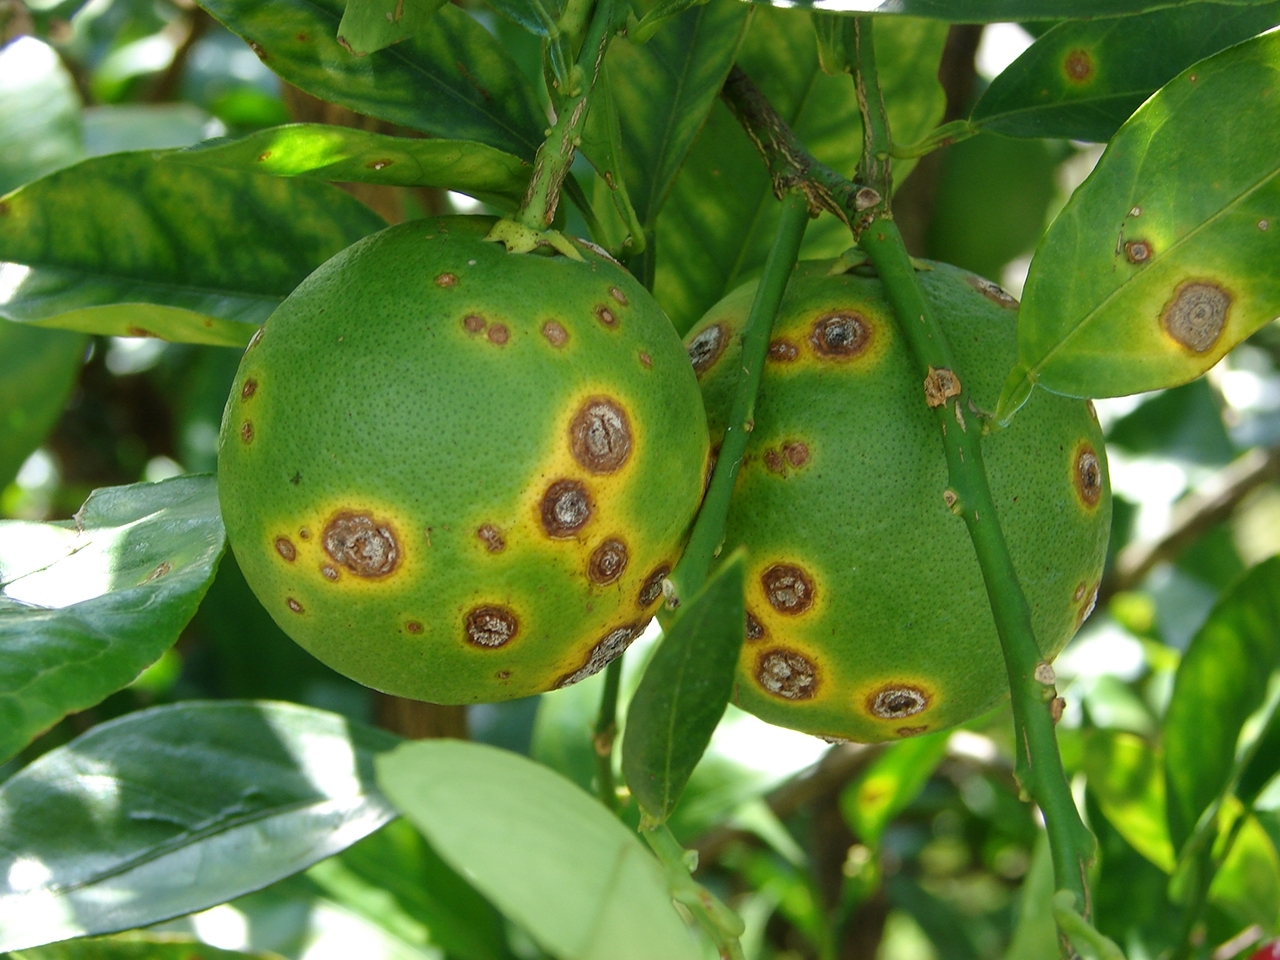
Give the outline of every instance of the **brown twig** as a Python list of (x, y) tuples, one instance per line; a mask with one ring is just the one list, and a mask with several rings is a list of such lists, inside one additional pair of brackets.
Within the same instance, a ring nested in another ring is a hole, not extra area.
[(1122, 548), (1100, 587), (1098, 602), (1103, 606), (1116, 593), (1136, 588), (1159, 563), (1174, 559), (1188, 546), (1203, 534), (1228, 518), (1249, 493), (1266, 483), (1280, 481), (1280, 445), (1269, 449), (1255, 448), (1225, 467), (1175, 506), (1169, 530), (1159, 540), (1134, 542)]
[(194, 6), (188, 11), (184, 37), (179, 43), (169, 64), (153, 84), (147, 96), (148, 102), (159, 103), (174, 100), (179, 90), (189, 56), (196, 43), (204, 36), (213, 22), (213, 18), (200, 7)]

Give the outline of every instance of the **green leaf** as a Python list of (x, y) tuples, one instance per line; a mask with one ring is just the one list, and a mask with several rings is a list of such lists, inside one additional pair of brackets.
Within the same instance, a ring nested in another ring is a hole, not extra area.
[(917, 797), (944, 756), (951, 731), (943, 731), (900, 741), (890, 746), (872, 763), (861, 777), (841, 792), (840, 807), (846, 821), (861, 841), (876, 849), (889, 823)]
[(1191, 834), (1199, 818), (1227, 786), (1236, 762), (1237, 742), (1246, 719), (1263, 704), (1270, 675), (1280, 664), (1280, 556), (1257, 565), (1220, 599), (1192, 641), (1179, 666), (1164, 724), (1165, 776), (1167, 788), (1169, 836), (1177, 850)]
[(36, 330), (0, 320), (0, 490), (12, 481), (26, 458), (39, 446), (58, 419), (78, 375), (85, 350), (85, 337), (61, 331)]
[[(620, 168), (632, 203), (642, 225), (651, 228), (667, 198), (683, 162), (727, 76), (747, 22), (748, 7), (737, 0), (712, 0), (674, 17), (649, 41), (641, 46), (620, 38), (611, 44), (605, 61), (611, 97), (621, 128)], [(599, 169), (608, 168), (605, 158), (590, 154)]]
[(1202, 374), (1236, 344), (1280, 313), (1280, 287), (1274, 283), (1274, 266), (1280, 256), (1280, 153), (1280, 33), (1271, 33), (1235, 46), (1190, 68), (1148, 100), (1118, 132), (1095, 169), (1047, 231), (1032, 261), (1019, 318), (1019, 363), (1005, 389), (996, 415), (1007, 421), (1036, 382), (1052, 391), (1077, 396), (1109, 397), (1176, 385)]
[[(776, 233), (780, 210), (762, 159), (725, 106), (716, 102), (692, 148), (657, 225), (655, 294), (682, 333), (722, 296), (760, 273)], [(810, 18), (783, 11), (757, 9), (736, 61), (761, 88), (775, 108), (818, 159), (845, 176), (852, 176), (861, 153), (860, 122), (853, 85), (848, 76), (832, 77), (821, 72)], [(946, 99), (935, 77), (947, 31), (945, 24), (891, 17), (878, 24), (875, 33), (876, 56), (892, 128), (903, 143), (923, 137), (941, 119)], [(802, 257), (836, 256), (852, 243), (848, 229), (834, 217), (826, 214), (808, 227)], [(901, 183), (912, 163), (894, 163), (895, 178)]]
[(1067, 21), (1052, 28), (991, 82), (972, 111), (972, 120), (990, 130), (1017, 137), (1051, 137), (1106, 142), (1142, 102), (1186, 67), (1231, 45), (1247, 39), (1280, 22), (1280, 3), (1268, 2), (1253, 6), (1225, 6), (1206, 2), (1172, 7), (1139, 16), (1111, 19)]
[(1018, 907), (1012, 936), (1003, 960), (1043, 960), (1060, 951), (1057, 929), (1052, 910), (1052, 898), (1054, 891), (1053, 865), (1047, 835), (1042, 830), (1037, 836), (1030, 865), (1018, 895)]
[(212, 116), (190, 102), (173, 103), (131, 103), (94, 106), (83, 111), (82, 126), (86, 152), (91, 157), (127, 151), (169, 149), (187, 147), (206, 139)]
[(409, 187), (424, 186), (454, 190), (512, 209), (524, 195), (533, 166), (515, 156), (478, 142), (397, 137), (346, 127), (323, 124), (292, 124), (263, 130), (234, 141), (214, 141), (171, 155), (172, 161), (203, 166), (256, 171), (280, 177), (301, 177), (332, 182), (360, 182)]
[(347, 0), (337, 33), (338, 42), (356, 56), (364, 56), (399, 42), (425, 29), (433, 16), (446, 0)]
[(76, 162), (83, 156), (80, 122), (80, 102), (73, 80), (51, 47), (32, 37), (20, 37), (0, 49), (0, 195), (57, 168)]
[(424, 928), (432, 944), (443, 949), (452, 960), (512, 960), (500, 914), (460, 875), (447, 865), (409, 824), (398, 819), (338, 855), (313, 866), (307, 874), (329, 897), (391, 931), (407, 934), (403, 938), (413, 943)]
[(649, 663), (628, 710), (622, 750), (622, 770), (627, 784), (647, 818), (659, 823), (665, 821), (675, 807), (695, 766), (699, 762), (731, 697), (745, 621), (743, 576), (745, 552), (739, 551), (725, 561), (700, 592), (679, 611)]
[(16, 950), (78, 936), (124, 930), (200, 910), (272, 883), (345, 848), (390, 820), (396, 813), (373, 786), (373, 753), (395, 745), (392, 735), (353, 724), (338, 715), (289, 703), (188, 702), (133, 713), (95, 727), (65, 746), (49, 752), (0, 785), (0, 941), (0, 950)]
[(701, 954), (673, 908), (662, 869), (631, 832), (590, 796), (554, 772), (518, 755), (479, 744), (446, 740), (408, 743), (377, 759), (378, 783), (441, 856), (559, 960), (696, 960)]
[(0, 761), (7, 759), (66, 714), (87, 708), (130, 683), (176, 641), (209, 586), (225, 542), (213, 477), (194, 476), (94, 491), (72, 521), (45, 523), (0, 520)]
[(337, 35), (345, 0), (276, 0), (268, 5), (255, 0), (205, 0), (200, 4), (227, 27), (245, 39), (272, 71), (310, 94), (370, 116), (448, 139), (479, 141), (532, 161), (547, 123), (532, 87), (498, 41), (466, 11), (445, 3), (418, 33), (394, 46), (357, 58), (338, 44)]
[[(817, 9), (832, 12), (858, 14), (903, 15), (960, 23), (970, 23), (1097, 18), (1130, 15), (1196, 1), (1192, 0), (753, 0), (786, 8)], [(1246, 6), (1258, 0), (1213, 0), (1224, 4)]]
[(157, 336), (176, 341), (235, 346), (244, 344), (280, 301), (317, 266), (352, 242), (385, 226), (384, 221), (349, 195), (328, 185), (245, 172), (196, 167), (142, 151), (90, 159), (25, 186), (0, 200), (0, 262), (0, 309), (0, 317), (14, 321), (101, 334)]
[(1090, 732), (1086, 741), (1084, 767), (1089, 786), (1108, 820), (1132, 847), (1166, 873), (1172, 873), (1175, 865), (1175, 852), (1170, 840), (1166, 819), (1166, 806), (1162, 754), (1144, 739), (1134, 734), (1112, 730), (1097, 729)]
[(12, 960), (284, 960), (275, 953), (250, 953), (220, 949), (182, 935), (155, 933), (134, 933), (119, 936), (81, 939), (11, 953)]
[(1271, 837), (1255, 815), (1246, 814), (1247, 818), (1236, 835), (1226, 859), (1218, 869), (1209, 888), (1209, 899), (1232, 916), (1240, 926), (1256, 924), (1273, 930), (1280, 911), (1280, 856)]
[[(620, 120), (613, 100), (607, 64), (603, 64), (591, 102), (591, 108), (582, 135), (581, 153), (590, 160), (596, 170), (594, 207), (604, 216), (602, 224), (620, 224), (626, 235), (606, 238), (616, 250), (640, 251), (647, 242), (644, 227), (640, 222), (630, 197), (623, 168), (627, 158), (622, 146)], [(606, 204), (612, 206), (617, 219), (613, 221), (604, 214)]]

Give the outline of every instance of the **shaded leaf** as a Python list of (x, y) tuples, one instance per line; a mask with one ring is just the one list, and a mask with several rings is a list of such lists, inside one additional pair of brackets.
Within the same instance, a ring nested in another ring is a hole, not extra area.
[(39, 446), (58, 419), (80, 369), (85, 350), (85, 337), (67, 332), (33, 329), (0, 320), (0, 490), (12, 481), (26, 458)]
[(0, 49), (0, 195), (57, 168), (77, 162), (83, 155), (80, 121), (80, 101), (72, 78), (50, 46), (32, 37), (20, 37)]
[(533, 166), (508, 153), (477, 142), (396, 137), (353, 128), (321, 124), (292, 124), (264, 130), (236, 140), (211, 142), (172, 155), (172, 161), (204, 166), (255, 171), (281, 177), (301, 177), (332, 182), (360, 182), (399, 186), (425, 186), (454, 190), (510, 208), (523, 197)]
[(675, 807), (729, 702), (744, 632), (744, 551), (739, 551), (725, 561), (700, 592), (679, 611), (649, 663), (628, 709), (622, 752), (622, 768), (625, 781), (647, 817), (663, 823)]
[[(753, 0), (786, 8), (816, 9), (833, 12), (883, 15), (898, 14), (961, 23), (1052, 20), (1130, 15), (1197, 0)], [(1246, 6), (1259, 0), (1214, 0), (1226, 4)]]
[(12, 960), (283, 960), (277, 954), (253, 953), (220, 949), (182, 935), (151, 933), (136, 933), (111, 937), (79, 939), (11, 953)]
[(1191, 834), (1200, 816), (1227, 786), (1236, 762), (1237, 744), (1244, 721), (1263, 704), (1269, 678), (1280, 662), (1280, 558), (1271, 558), (1253, 568), (1244, 578), (1222, 596), (1191, 643), (1178, 668), (1164, 726), (1164, 738), (1169, 834), (1176, 850)]
[(1187, 382), (1207, 370), (1234, 345), (1280, 313), (1280, 289), (1273, 281), (1274, 265), (1280, 255), (1280, 222), (1273, 224), (1280, 201), (1280, 34), (1269, 34), (1238, 45), (1190, 68), (1145, 103), (1116, 135), (1097, 166), (1047, 231), (1032, 261), (1019, 318), (1019, 363), (1006, 386), (997, 414), (1004, 420), (1013, 414), (1035, 383), (1067, 395), (1102, 397), (1128, 394)]
[(994, 79), (973, 109), (972, 119), (985, 128), (1014, 137), (1052, 137), (1105, 142), (1148, 97), (1189, 65), (1280, 23), (1280, 3), (1270, 2), (1247, 7), (1200, 3), (1170, 7), (1139, 16), (1108, 19), (1066, 21), (1053, 27)]
[[(682, 333), (728, 292), (760, 273), (775, 235), (780, 211), (763, 161), (725, 106), (716, 102), (690, 152), (657, 225), (655, 294)], [(820, 69), (813, 31), (807, 17), (758, 8), (736, 59), (813, 154), (841, 174), (852, 177), (861, 154), (860, 123), (853, 85), (848, 76), (827, 76)], [(875, 36), (876, 57), (892, 129), (899, 140), (909, 142), (924, 136), (941, 119), (946, 99), (935, 77), (947, 31), (946, 24), (890, 17), (878, 23)], [(834, 217), (825, 214), (807, 228), (802, 257), (834, 256), (852, 244), (848, 229)], [(897, 183), (911, 170), (911, 162), (894, 163)]]
[(0, 761), (7, 759), (66, 714), (89, 707), (130, 683), (176, 641), (210, 584), (225, 543), (214, 479), (207, 475), (95, 490), (71, 522), (0, 521)]
[(697, 960), (701, 953), (673, 908), (661, 867), (632, 833), (589, 795), (551, 770), (515, 754), (479, 744), (447, 740), (408, 743), (377, 759), (378, 784), (440, 855), (553, 955), (564, 960)]
[(1226, 859), (1218, 869), (1209, 888), (1209, 898), (1214, 904), (1227, 912), (1242, 926), (1256, 923), (1265, 928), (1273, 928), (1280, 913), (1280, 856), (1270, 835), (1254, 815), (1249, 814), (1236, 835)]
[[(614, 238), (613, 248), (623, 250), (629, 247), (634, 250), (645, 242), (645, 233), (631, 200), (625, 179), (624, 166), (627, 159), (622, 147), (620, 122), (612, 95), (608, 66), (604, 63), (591, 99), (591, 108), (582, 136), (581, 153), (590, 160), (597, 172), (593, 205), (603, 214), (606, 204), (611, 205), (619, 223), (628, 235)], [(612, 222), (607, 217), (603, 223)]]
[(0, 315), (8, 320), (101, 334), (152, 335), (177, 341), (242, 346), (282, 299), (317, 266), (352, 242), (385, 226), (384, 221), (349, 195), (328, 185), (245, 172), (196, 167), (143, 151), (90, 159), (21, 188), (0, 201), (0, 262)]
[(1108, 820), (1132, 847), (1166, 873), (1172, 873), (1175, 865), (1175, 852), (1170, 841), (1166, 817), (1165, 784), (1163, 776), (1163, 755), (1143, 738), (1130, 733), (1111, 730), (1097, 729), (1090, 732), (1085, 747), (1084, 768), (1089, 786)]
[(373, 117), (449, 139), (479, 141), (532, 161), (547, 124), (533, 89), (499, 42), (468, 13), (446, 2), (419, 32), (402, 42), (364, 57), (356, 57), (338, 44), (337, 35), (345, 0), (277, 0), (269, 5), (253, 0), (203, 0), (201, 5), (228, 28), (245, 39), (268, 67), (286, 80), (316, 97)]
[(846, 821), (861, 840), (873, 849), (877, 847), (889, 823), (919, 795), (945, 754), (950, 732), (944, 731), (903, 740), (889, 746), (867, 769), (860, 778), (840, 792), (840, 807)]
[(48, 752), (0, 786), (0, 879), (0, 950), (15, 950), (77, 936), (134, 928), (202, 909), (275, 882), (345, 848), (390, 820), (396, 813), (373, 786), (373, 753), (395, 745), (392, 735), (350, 723), (338, 715), (289, 703), (189, 702), (132, 713), (94, 728), (67, 745)]
[(401, 41), (425, 29), (431, 18), (446, 0), (347, 0), (337, 32), (338, 42), (356, 56), (363, 56)]

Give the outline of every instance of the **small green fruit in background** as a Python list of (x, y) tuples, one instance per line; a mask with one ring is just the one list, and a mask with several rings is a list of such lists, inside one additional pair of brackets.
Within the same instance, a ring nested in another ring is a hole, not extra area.
[[(975, 717), (1007, 696), (1007, 677), (985, 587), (965, 525), (945, 501), (948, 475), (937, 419), (924, 402), (924, 384), (877, 279), (854, 272), (828, 276), (831, 263), (801, 263), (790, 282), (774, 327), (749, 446), (734, 492), (724, 551), (747, 545), (747, 629), (735, 689), (736, 703), (769, 722), (828, 737), (876, 742), (943, 729)], [(1102, 434), (1089, 403), (1038, 391), (1009, 427), (983, 439), (984, 458), (999, 516), (1032, 611), (1036, 637), (1045, 658), (1056, 656), (1093, 607), (1103, 567), (1112, 510)], [(980, 430), (1016, 357), (1016, 302), (988, 280), (939, 263), (917, 274), (949, 337), (975, 406), (957, 413), (946, 429)], [(686, 344), (702, 387), (714, 444), (723, 436), (739, 366), (740, 336), (756, 286), (749, 284), (724, 297), (687, 335)]]
[(657, 303), (625, 270), (583, 246), (583, 261), (561, 256), (515, 255), (483, 239), (494, 221), (476, 216), (415, 220), (357, 242), (319, 268), (276, 311), (244, 355), (224, 414), (219, 457), (220, 498), (230, 543), (251, 587), (281, 628), (318, 658), (351, 678), (385, 692), (440, 703), (468, 703), (521, 697), (576, 681), (599, 670), (639, 635), (659, 603), (662, 579), (675, 562), (702, 495), (709, 447), (701, 398), (680, 339)]

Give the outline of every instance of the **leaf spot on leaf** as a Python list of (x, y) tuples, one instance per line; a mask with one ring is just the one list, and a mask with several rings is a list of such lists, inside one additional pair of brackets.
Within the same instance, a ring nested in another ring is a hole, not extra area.
[(1089, 51), (1082, 48), (1075, 48), (1068, 53), (1064, 62), (1064, 70), (1067, 78), (1070, 82), (1080, 84), (1089, 81), (1095, 73), (1095, 68), (1092, 55)]
[(1226, 290), (1214, 283), (1205, 281), (1187, 281), (1178, 287), (1174, 297), (1163, 309), (1161, 319), (1162, 325), (1171, 338), (1183, 347), (1200, 354), (1208, 352), (1218, 340), (1226, 324), (1232, 297)]

